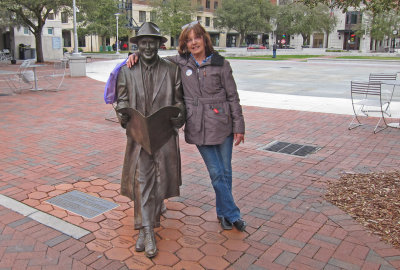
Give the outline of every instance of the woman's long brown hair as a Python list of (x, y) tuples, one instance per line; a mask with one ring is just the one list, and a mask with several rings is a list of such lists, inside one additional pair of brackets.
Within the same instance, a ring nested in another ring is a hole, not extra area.
[(209, 56), (212, 52), (213, 54), (214, 50), (210, 36), (208, 32), (202, 27), (200, 23), (196, 23), (198, 24), (190, 25), (183, 29), (179, 37), (179, 46), (178, 51), (181, 55), (190, 53), (187, 46), (187, 42), (190, 31), (192, 31), (193, 30), (196, 37), (202, 37), (204, 41), (205, 46), (205, 50), (206, 56)]

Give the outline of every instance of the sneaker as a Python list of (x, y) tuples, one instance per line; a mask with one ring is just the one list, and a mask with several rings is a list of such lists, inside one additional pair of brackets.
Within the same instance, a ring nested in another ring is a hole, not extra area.
[(245, 231), (247, 224), (244, 220), (240, 219), (236, 220), (238, 221), (233, 222), (233, 224), (238, 230), (242, 232)]

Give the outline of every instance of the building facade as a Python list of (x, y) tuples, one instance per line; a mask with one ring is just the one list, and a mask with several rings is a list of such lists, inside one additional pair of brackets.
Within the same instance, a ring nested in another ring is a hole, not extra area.
[[(372, 42), (367, 32), (357, 37), (357, 30), (362, 25), (367, 25), (370, 19), (367, 15), (355, 10), (350, 10), (345, 13), (338, 9), (332, 10), (331, 15), (337, 17), (337, 27), (330, 33), (320, 33), (316, 32), (311, 35), (309, 47), (316, 48), (327, 48), (345, 50), (356, 50), (366, 52), (371, 51), (386, 51), (391, 45), (392, 40), (388, 39), (378, 43)], [(245, 46), (249, 44), (262, 44), (268, 47), (275, 42), (283, 47), (294, 48), (303, 48), (303, 39), (301, 35), (294, 35), (288, 36), (278, 35), (273, 31), (269, 33), (256, 32), (248, 34), (245, 38), (245, 44), (239, 44), (239, 33), (233, 30), (219, 29), (214, 26), (215, 11), (221, 6), (223, 0), (191, 0), (193, 5), (198, 7), (196, 14), (192, 19), (200, 22), (209, 33), (214, 46), (219, 48)], [(66, 13), (62, 12), (58, 14), (50, 14), (43, 29), (42, 43), (45, 60), (61, 59), (64, 51), (72, 52), (74, 48), (73, 19)], [(21, 45), (25, 48), (36, 48), (34, 36), (27, 27), (7, 27), (0, 30), (0, 49), (9, 49), (17, 60), (29, 57), (34, 58), (33, 52), (29, 55), (21, 52)], [(153, 9), (149, 0), (119, 0), (120, 16), (126, 16), (128, 20), (127, 28), (131, 29), (131, 36), (134, 36), (139, 28), (144, 22), (155, 21)], [(78, 47), (85, 52), (110, 50), (116, 41), (115, 36), (103, 40), (97, 35), (78, 36)], [(120, 49), (125, 43), (131, 51), (136, 48), (129, 41), (129, 37), (120, 37)], [(167, 48), (177, 45), (176, 37), (167, 37), (169, 41), (165, 44)], [(271, 0), (273, 4), (280, 5), (288, 1)], [(398, 44), (400, 40), (395, 40)]]
[[(198, 9), (194, 18), (191, 19), (198, 20), (204, 27), (210, 35), (214, 47), (235, 47), (239, 41), (238, 37), (238, 33), (234, 31), (229, 33), (224, 30), (214, 28), (214, 13), (217, 8), (221, 5), (222, 0), (192, 0), (192, 5), (197, 5)], [(154, 14), (149, 0), (132, 0), (132, 17), (134, 22), (139, 26), (145, 22), (150, 21), (155, 21)], [(176, 40), (173, 39), (176, 37), (171, 37), (167, 35), (168, 41), (165, 45), (168, 47), (172, 47), (174, 42), (176, 45)]]
[[(29, 31), (28, 27), (7, 27), (0, 30), (1, 34), (0, 41), (0, 49), (9, 49), (15, 59), (27, 59), (36, 58), (36, 43), (34, 35)], [(62, 29), (61, 20), (54, 14), (50, 14), (49, 18), (43, 28), (42, 37), (42, 47), (45, 61), (47, 60), (60, 59), (63, 55), (63, 50)]]

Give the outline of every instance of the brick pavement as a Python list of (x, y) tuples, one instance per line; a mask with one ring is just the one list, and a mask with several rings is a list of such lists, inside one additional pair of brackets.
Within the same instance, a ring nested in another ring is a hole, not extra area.
[[(0, 96), (0, 193), (90, 231), (86, 236), (76, 239), (4, 207), (0, 207), (0, 269), (400, 269), (400, 251), (371, 234), (348, 215), (322, 198), (327, 182), (337, 180), (343, 172), (365, 172), (398, 169), (400, 162), (400, 130), (387, 129), (377, 134), (372, 133), (372, 125), (350, 131), (346, 130), (351, 116), (260, 108), (245, 106), (244, 111), (247, 128), (245, 145), (235, 148), (233, 157), (234, 195), (245, 219), (249, 222), (247, 232), (221, 231), (216, 219), (214, 193), (205, 167), (194, 146), (186, 144), (180, 133), (182, 158), (183, 182), (180, 196), (167, 202), (167, 211), (157, 232), (159, 254), (152, 260), (133, 250), (137, 232), (132, 229), (133, 220), (132, 203), (119, 194), (119, 183), (125, 144), (125, 133), (115, 122), (103, 120), (112, 107), (103, 103), (102, 96), (104, 84), (87, 78), (66, 78), (66, 91), (54, 92), (28, 92), (20, 95)], [(46, 203), (47, 199), (72, 190), (78, 190), (118, 203), (118, 207), (91, 220)], [(319, 146), (321, 150), (305, 158), (257, 150), (275, 140)]]

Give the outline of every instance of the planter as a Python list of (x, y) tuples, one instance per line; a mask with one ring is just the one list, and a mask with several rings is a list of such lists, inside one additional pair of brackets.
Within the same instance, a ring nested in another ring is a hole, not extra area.
[(11, 62), (11, 64), (16, 64), (16, 60), (14, 59), (12, 59)]

